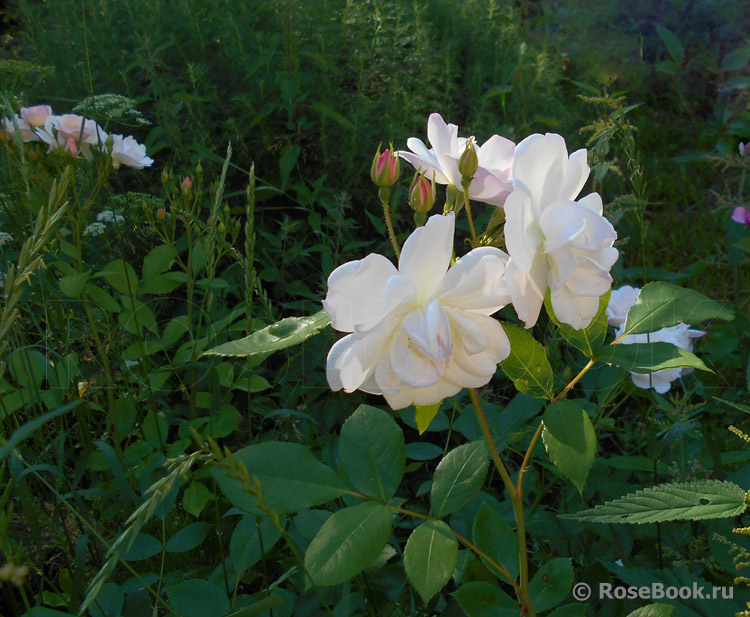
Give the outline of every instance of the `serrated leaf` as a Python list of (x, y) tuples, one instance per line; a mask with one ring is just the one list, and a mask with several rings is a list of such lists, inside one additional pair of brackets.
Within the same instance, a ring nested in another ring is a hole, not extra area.
[(341, 430), (339, 445), (339, 455), (344, 472), (358, 491), (385, 502), (393, 496), (403, 476), (406, 458), (406, 447), (403, 432), (390, 414), (377, 408), (361, 405), (344, 424)]
[(489, 463), (489, 453), (484, 441), (477, 441), (459, 446), (447, 454), (442, 460), (434, 473), (430, 496), (432, 515), (439, 518), (453, 513), (471, 500), (481, 487), (486, 475)]
[(660, 25), (656, 28), (659, 35), (664, 42), (668, 52), (676, 63), (681, 64), (684, 57), (684, 50), (682, 44), (677, 36), (669, 30)]
[(120, 312), (122, 308), (115, 298), (110, 294), (99, 286), (90, 283), (85, 285), (85, 290), (89, 298), (93, 302), (105, 311), (115, 313)]
[(694, 354), (671, 343), (661, 342), (653, 343), (640, 343), (607, 345), (595, 350), (594, 356), (598, 361), (619, 366), (626, 370), (637, 373), (650, 373), (659, 370), (678, 368), (694, 368), (708, 372), (713, 372)]
[(558, 328), (561, 336), (572, 345), (590, 357), (594, 355), (594, 350), (604, 342), (608, 329), (607, 317), (606, 312), (608, 306), (611, 293), (611, 289), (600, 298), (599, 307), (597, 313), (587, 328), (581, 330), (577, 330), (566, 324), (561, 323), (557, 318), (551, 303), (549, 290), (545, 297), (545, 307), (549, 315)]
[(220, 587), (206, 580), (200, 579), (191, 579), (170, 587), (166, 591), (170, 605), (180, 617), (223, 617), (230, 611), (231, 606), (226, 594)]
[(637, 492), (578, 513), (560, 516), (563, 518), (587, 522), (606, 523), (623, 523), (638, 524), (682, 520), (699, 520), (736, 517), (746, 510), (745, 491), (733, 482), (714, 480), (701, 481), (663, 484)]
[(733, 312), (701, 293), (664, 282), (658, 281), (646, 284), (641, 290), (635, 304), (628, 312), (624, 331), (624, 335), (655, 332), (664, 327), (674, 326), (681, 322), (693, 325), (706, 321), (715, 319), (730, 320), (734, 318)]
[(415, 421), (420, 435), (426, 431), (432, 421), (438, 413), (442, 400), (437, 403), (427, 406), (416, 406), (415, 411)]
[(529, 591), (535, 612), (545, 611), (555, 607), (563, 601), (570, 591), (572, 586), (574, 573), (571, 558), (554, 558), (543, 565), (536, 573), (529, 584)]
[(472, 529), (472, 538), (475, 545), (490, 558), (508, 571), (512, 578), (516, 578), (519, 572), (518, 565), (518, 542), (516, 534), (509, 523), (487, 503), (483, 503), (480, 508), (475, 518)]
[(408, 539), (404, 552), (404, 565), (408, 580), (426, 604), (436, 593), (442, 589), (452, 576), (458, 560), (458, 543), (446, 522), (435, 520), (429, 520), (419, 525), (413, 532)]
[(645, 606), (637, 609), (629, 614), (627, 617), (671, 617), (676, 607), (673, 605), (658, 603)]
[(589, 417), (585, 410), (573, 400), (561, 400), (548, 405), (543, 416), (544, 426), (542, 437), (546, 449), (551, 460), (564, 476), (571, 480), (582, 494), (588, 474), (594, 462), (597, 444), (596, 433)]
[(531, 334), (517, 327), (504, 324), (503, 327), (509, 339), (511, 348), (510, 355), (500, 365), (505, 374), (512, 380), (519, 391), (537, 398), (552, 398), (554, 381), (552, 369), (541, 345)]
[[(244, 464), (252, 478), (257, 478), (261, 485), (265, 506), (281, 514), (291, 513), (329, 501), (345, 493), (346, 488), (333, 470), (318, 460), (309, 449), (299, 444), (288, 442), (267, 442), (249, 446), (240, 450), (234, 454), (235, 462)], [(234, 506), (252, 513), (260, 513), (255, 504), (256, 498), (247, 491), (253, 489), (240, 481), (228, 476), (222, 469), (217, 467), (212, 472), (224, 493)]]
[(392, 514), (387, 506), (372, 502), (368, 502), (335, 512), (322, 526), (311, 542), (306, 552), (304, 561), (305, 567), (315, 582), (320, 585), (334, 585), (350, 579), (363, 570), (378, 557), (389, 539), (392, 528)]
[(226, 343), (204, 352), (203, 355), (209, 355), (246, 357), (261, 354), (272, 353), (288, 347), (300, 344), (312, 336), (316, 334), (330, 323), (330, 319), (323, 309), (312, 316), (285, 318), (242, 339)]
[(482, 581), (472, 581), (462, 585), (457, 591), (452, 594), (467, 617), (518, 617), (519, 613), (518, 602), (494, 584)]

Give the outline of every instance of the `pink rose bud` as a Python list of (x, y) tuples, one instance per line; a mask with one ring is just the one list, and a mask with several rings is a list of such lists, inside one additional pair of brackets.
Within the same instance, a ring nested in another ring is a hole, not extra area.
[(739, 153), (740, 157), (745, 157), (749, 155), (750, 155), (750, 142), (746, 143), (739, 142)]
[(412, 183), (409, 194), (409, 204), (415, 212), (422, 213), (426, 213), (430, 211), (434, 205), (435, 201), (435, 194), (434, 179), (432, 183), (428, 182), (424, 175), (416, 175)]
[(25, 107), (21, 108), (20, 111), (21, 118), (30, 126), (39, 127), (43, 126), (46, 120), (52, 113), (51, 107), (47, 105), (36, 105), (38, 106)]
[(186, 177), (182, 180), (181, 185), (181, 190), (184, 196), (189, 196), (191, 192), (192, 182), (190, 178), (191, 177)]
[(381, 153), (379, 148), (372, 163), (371, 170), (371, 179), (377, 186), (384, 187), (389, 187), (396, 183), (400, 174), (400, 168), (399, 159), (396, 153), (390, 147)]
[(732, 220), (738, 223), (750, 226), (750, 210), (747, 209), (741, 206), (737, 206), (734, 210), (732, 214)]
[(169, 174), (167, 169), (165, 168), (161, 174), (161, 178), (162, 184), (166, 184), (168, 182), (169, 178)]
[(74, 138), (68, 138), (65, 145), (64, 150), (75, 156), (78, 154), (78, 147)]
[(156, 212), (156, 216), (157, 220), (161, 221), (165, 219), (166, 217), (166, 212), (165, 208), (161, 207), (163, 208), (158, 208)]

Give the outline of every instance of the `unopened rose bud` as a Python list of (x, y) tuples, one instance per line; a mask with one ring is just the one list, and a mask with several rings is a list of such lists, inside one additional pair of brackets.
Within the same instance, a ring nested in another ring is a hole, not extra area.
[(739, 142), (739, 154), (741, 157), (745, 157), (749, 155), (750, 155), (750, 142), (746, 143)]
[(78, 153), (78, 147), (75, 140), (72, 138), (68, 138), (65, 145), (64, 150), (70, 153), (71, 155), (76, 156)]
[(432, 183), (428, 182), (425, 176), (417, 173), (412, 183), (409, 194), (409, 204), (415, 212), (422, 213), (426, 213), (430, 211), (434, 205), (435, 201), (435, 197), (434, 174)]
[(156, 212), (156, 219), (160, 221), (164, 220), (166, 217), (166, 212), (165, 208), (161, 207), (163, 208), (158, 208)]
[(162, 184), (166, 184), (169, 180), (169, 175), (168, 170), (164, 167), (161, 177)]
[(472, 139), (467, 140), (465, 148), (459, 159), (458, 166), (459, 171), (462, 175), (462, 184), (464, 187), (468, 187), (472, 180), (478, 168), (478, 156)]
[(186, 176), (181, 183), (181, 190), (183, 195), (187, 197), (191, 194), (192, 182), (189, 176)]
[(389, 187), (396, 183), (400, 174), (400, 169), (399, 158), (393, 151), (392, 147), (387, 149), (381, 153), (379, 147), (371, 166), (371, 179), (378, 187)]

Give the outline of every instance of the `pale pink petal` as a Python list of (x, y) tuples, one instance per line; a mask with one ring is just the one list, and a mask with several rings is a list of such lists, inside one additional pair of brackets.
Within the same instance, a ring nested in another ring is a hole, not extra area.
[(401, 274), (414, 282), (417, 287), (417, 303), (420, 304), (430, 297), (445, 274), (449, 266), (453, 248), (454, 227), (455, 215), (451, 211), (447, 216), (439, 215), (432, 216), (425, 225), (416, 229), (409, 237), (402, 248), (399, 263), (399, 270)]

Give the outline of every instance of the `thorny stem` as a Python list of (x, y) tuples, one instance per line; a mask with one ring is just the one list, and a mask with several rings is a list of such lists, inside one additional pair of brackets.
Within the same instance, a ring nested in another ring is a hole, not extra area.
[(385, 220), (390, 240), (393, 246), (397, 259), (400, 258), (400, 251), (393, 226), (390, 212), (389, 199), (391, 190), (386, 187), (381, 187), (379, 194), (384, 213)]

